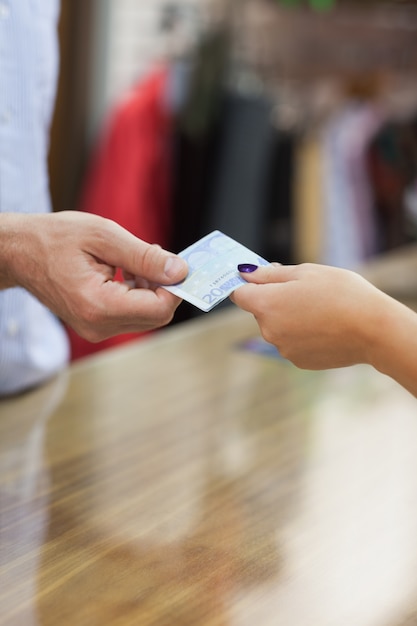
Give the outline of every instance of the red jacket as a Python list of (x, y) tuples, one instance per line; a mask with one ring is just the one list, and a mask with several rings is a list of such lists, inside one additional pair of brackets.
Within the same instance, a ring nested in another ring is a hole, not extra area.
[[(168, 248), (170, 243), (171, 223), (170, 197), (171, 193), (171, 120), (165, 101), (166, 69), (154, 71), (145, 81), (139, 83), (113, 111), (99, 141), (90, 163), (84, 184), (79, 209), (112, 219), (143, 240)], [(68, 331), (71, 344), (73, 360), (142, 336), (140, 333), (120, 335), (96, 344), (81, 339), (70, 327)]]

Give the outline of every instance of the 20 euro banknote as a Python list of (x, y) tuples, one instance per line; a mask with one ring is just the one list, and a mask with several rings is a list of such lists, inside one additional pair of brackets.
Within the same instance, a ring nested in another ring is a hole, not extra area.
[(186, 279), (180, 283), (172, 286), (163, 286), (167, 290), (190, 303), (205, 312), (209, 311), (225, 299), (237, 288), (246, 282), (241, 278), (236, 265), (243, 263), (252, 263), (258, 265), (268, 265), (268, 262), (257, 254), (220, 231), (216, 230), (207, 235), (178, 254), (187, 261), (189, 268), (189, 273)]

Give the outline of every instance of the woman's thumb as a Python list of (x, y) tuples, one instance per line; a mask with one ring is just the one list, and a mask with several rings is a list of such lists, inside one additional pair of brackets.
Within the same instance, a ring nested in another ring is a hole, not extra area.
[(237, 268), (241, 276), (246, 282), (251, 283), (262, 284), (284, 282), (292, 279), (295, 266), (284, 266), (278, 263), (272, 263), (265, 266), (259, 266), (252, 264), (239, 264)]

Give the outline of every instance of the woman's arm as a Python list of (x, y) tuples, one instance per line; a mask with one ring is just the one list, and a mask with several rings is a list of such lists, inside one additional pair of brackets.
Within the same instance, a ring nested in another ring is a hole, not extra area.
[(407, 307), (376, 288), (355, 272), (321, 265), (303, 264), (296, 266), (272, 265), (240, 273), (250, 283), (237, 289), (231, 297), (235, 304), (254, 315), (266, 340), (276, 345), (282, 355), (299, 367), (307, 369), (325, 369), (346, 366), (359, 363), (367, 363), (396, 380), (417, 397), (417, 314)]

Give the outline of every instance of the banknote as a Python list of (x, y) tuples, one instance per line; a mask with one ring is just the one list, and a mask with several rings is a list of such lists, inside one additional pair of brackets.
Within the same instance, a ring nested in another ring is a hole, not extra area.
[(243, 263), (252, 263), (258, 265), (269, 265), (268, 261), (222, 232), (216, 229), (178, 254), (187, 261), (189, 268), (189, 274), (185, 280), (173, 286), (163, 286), (167, 290), (202, 310), (208, 312), (225, 299), (237, 288), (245, 282), (241, 277), (237, 269), (237, 265)]

